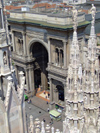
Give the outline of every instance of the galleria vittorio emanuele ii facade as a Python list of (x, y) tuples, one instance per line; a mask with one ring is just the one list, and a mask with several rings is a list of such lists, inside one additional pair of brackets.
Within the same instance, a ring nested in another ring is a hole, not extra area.
[[(16, 76), (15, 78), (14, 70), (11, 64), (10, 53), (10, 49), (8, 49), (9, 43), (7, 24), (5, 29), (5, 26), (1, 27), (0, 36), (0, 54), (2, 55), (1, 62), (0, 76), (7, 78), (6, 95), (3, 91), (1, 84), (0, 89), (1, 94), (0, 97), (0, 133), (100, 133), (100, 122), (99, 101), (100, 97), (99, 82), (99, 62), (96, 51), (96, 47), (97, 43), (95, 31), (95, 19), (96, 7), (92, 4), (91, 11), (92, 17), (90, 34), (87, 47), (85, 47), (84, 35), (80, 33), (85, 30), (84, 29), (88, 23), (84, 19), (84, 14), (78, 14), (77, 10), (74, 6), (70, 16), (69, 14), (69, 19), (73, 26), (71, 25), (66, 27), (63, 23), (68, 23), (68, 21), (63, 22), (65, 20), (66, 16), (61, 17), (58, 22), (62, 21), (62, 27), (51, 23), (55, 23), (56, 20), (51, 21), (49, 24), (45, 22), (40, 25), (47, 25), (47, 27), (42, 27), (39, 32), (38, 24), (35, 28), (31, 26), (32, 29), (30, 29), (28, 21), (22, 24), (22, 21), (16, 17), (14, 21), (13, 15), (17, 14), (11, 13), (11, 16), (8, 20), (11, 25), (12, 31), (13, 50), (12, 57), (14, 61), (15, 65)], [(63, 131), (54, 128), (49, 125), (45, 126), (44, 122), (37, 119), (33, 120), (34, 116), (30, 115), (30, 119), (27, 125), (26, 120), (25, 106), (24, 95), (24, 88), (26, 83), (29, 87), (29, 91), (34, 95), (35, 84), (36, 85), (42, 84), (43, 88), (47, 87), (48, 78), (50, 83), (50, 109), (54, 108), (53, 102), (63, 101), (63, 105), (65, 108), (65, 117), (62, 123)], [(1, 16), (3, 16), (3, 5), (2, 0), (0, 5), (1, 12)], [(59, 91), (63, 96), (62, 100), (59, 96)], [(19, 85), (15, 82), (17, 77)], [(63, 87), (60, 91), (60, 84)], [(86, 49), (86, 53), (81, 50)], [(40, 53), (41, 58), (37, 58)], [(19, 16), (22, 13), (17, 12)], [(39, 53), (38, 48), (42, 50)], [(55, 29), (50, 27), (55, 26)], [(3, 36), (7, 39), (2, 39)], [(3, 23), (3, 17), (2, 17), (2, 25)], [(5, 99), (1, 96), (4, 95)], [(26, 23), (27, 27), (24, 27)], [(56, 30), (60, 32), (56, 33)], [(66, 34), (66, 29), (67, 31), (67, 37)], [(50, 19), (50, 16), (47, 17)], [(59, 35), (62, 33), (62, 36)]]

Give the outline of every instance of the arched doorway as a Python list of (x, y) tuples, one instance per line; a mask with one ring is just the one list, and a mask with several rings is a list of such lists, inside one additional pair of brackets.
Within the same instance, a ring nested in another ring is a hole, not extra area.
[(64, 101), (64, 89), (61, 85), (57, 85), (56, 87), (58, 90), (58, 96), (59, 100)]
[(48, 61), (48, 53), (46, 49), (43, 45), (44, 44), (38, 43), (40, 42), (37, 42), (33, 43), (33, 44), (31, 48), (33, 49), (31, 49), (32, 51), (32, 55), (35, 59), (34, 66), (34, 78), (35, 88), (39, 88), (37, 87), (42, 86), (42, 89), (47, 89), (48, 87), (48, 74), (46, 70)]

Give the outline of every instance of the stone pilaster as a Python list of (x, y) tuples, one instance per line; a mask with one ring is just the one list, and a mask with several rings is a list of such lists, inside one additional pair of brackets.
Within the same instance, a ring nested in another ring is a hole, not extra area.
[(64, 49), (63, 53), (64, 51), (64, 66), (66, 69), (67, 65), (67, 51), (66, 44), (67, 46), (66, 41), (63, 40)]
[(53, 91), (52, 84), (52, 80), (53, 79), (49, 78), (50, 86), (50, 102), (53, 102)]
[(30, 74), (29, 78), (30, 90), (33, 96), (35, 94), (35, 90), (34, 79), (34, 68), (33, 67), (29, 69), (29, 76)]
[(26, 54), (26, 34), (24, 33), (22, 33), (23, 37), (23, 46), (24, 54), (26, 57), (27, 52)]
[(47, 81), (47, 79), (45, 71), (43, 72), (41, 72), (41, 80), (42, 86), (44, 90), (48, 88)]
[(51, 63), (51, 47), (50, 42), (50, 38), (48, 38), (48, 46), (49, 58), (49, 63)]
[(56, 49), (55, 52), (55, 64), (58, 65), (58, 59)]
[(56, 87), (54, 90), (54, 100), (56, 104), (58, 101), (58, 89)]
[(27, 91), (30, 91), (29, 82), (29, 70), (27, 69), (25, 69), (26, 81), (27, 87)]

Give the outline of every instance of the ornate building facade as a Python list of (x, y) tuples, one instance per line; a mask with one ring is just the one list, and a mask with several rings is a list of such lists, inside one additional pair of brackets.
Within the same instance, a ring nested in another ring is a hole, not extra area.
[[(100, 122), (99, 101), (99, 92), (100, 94), (99, 87), (99, 65), (97, 56), (96, 51), (96, 38), (94, 24), (95, 26), (95, 15), (96, 9), (93, 4), (91, 9), (92, 13), (91, 31), (88, 43), (88, 53), (86, 57), (86, 61), (84, 65), (82, 65), (82, 63), (80, 59), (80, 54), (81, 56), (79, 45), (77, 31), (77, 18), (78, 14), (77, 10), (73, 7), (73, 23), (74, 23), (73, 27), (74, 31), (73, 33), (72, 42), (70, 46), (70, 62), (68, 66), (68, 75), (66, 79), (66, 84), (65, 95), (66, 105), (65, 120), (63, 123), (63, 133), (99, 133), (100, 131)], [(24, 94), (24, 90), (25, 76), (23, 76), (24, 72), (20, 72), (19, 75), (19, 79), (20, 87), (15, 90), (15, 87), (11, 77), (8, 77), (8, 82), (7, 91), (5, 99), (5, 101), (0, 100), (0, 132), (9, 133), (17, 132), (20, 133), (43, 133), (47, 132), (56, 133), (60, 133), (59, 129), (54, 130), (53, 126), (52, 128), (48, 125), (44, 126), (44, 122), (40, 122), (38, 118), (33, 123), (33, 116), (30, 116), (30, 120), (28, 124), (28, 129), (26, 124), (25, 109)]]
[[(13, 58), (16, 71), (16, 75), (18, 78), (18, 74), (21, 70), (25, 73), (27, 88), (28, 91), (35, 95), (36, 89), (40, 84), (44, 90), (48, 88), (48, 83), (49, 81), (50, 89), (50, 99), (52, 103), (54, 101), (56, 104), (59, 100), (64, 101), (64, 97), (66, 86), (67, 69), (69, 62), (70, 58), (69, 57), (70, 51), (69, 49), (72, 37), (72, 29), (73, 21), (72, 16), (70, 11), (66, 13), (61, 13), (63, 12), (57, 13), (36, 13), (31, 11), (28, 11), (24, 12), (15, 10), (12, 12), (10, 12), (10, 18), (8, 19), (9, 23), (11, 26), (12, 37), (13, 49)], [(85, 21), (85, 17), (84, 13), (79, 13), (78, 16), (78, 39), (80, 43), (80, 50), (82, 50), (82, 47), (84, 43), (84, 30), (88, 23), (89, 22)]]

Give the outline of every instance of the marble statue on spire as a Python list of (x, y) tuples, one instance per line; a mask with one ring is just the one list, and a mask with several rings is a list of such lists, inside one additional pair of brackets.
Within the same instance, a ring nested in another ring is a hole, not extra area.
[(77, 18), (78, 12), (76, 8), (75, 7), (74, 5), (73, 8), (72, 12), (73, 22), (73, 27), (76, 32), (77, 29)]
[(92, 22), (94, 25), (95, 19), (96, 8), (93, 3), (92, 6), (90, 10), (92, 15)]

